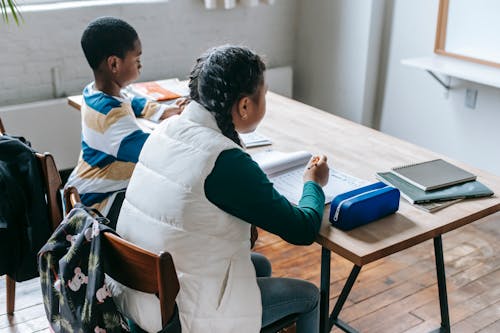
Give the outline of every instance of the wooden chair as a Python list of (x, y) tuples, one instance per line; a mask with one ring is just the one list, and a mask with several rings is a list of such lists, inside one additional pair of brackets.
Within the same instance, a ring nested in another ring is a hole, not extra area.
[[(166, 252), (162, 252), (155, 254), (129, 242), (111, 233), (104, 233), (104, 239), (102, 251), (104, 255), (104, 271), (115, 280), (130, 288), (144, 292), (157, 294), (160, 300), (161, 310), (162, 325), (164, 328), (174, 313), (175, 305), (175, 300), (180, 288), (173, 260), (170, 254)], [(68, 187), (64, 192), (67, 214), (80, 199), (78, 192), (75, 187)]]
[[(40, 164), (41, 172), (45, 189), (48, 211), (51, 224), (53, 231), (58, 226), (62, 219), (62, 202), (60, 196), (60, 191), (62, 188), (62, 182), (53, 157), (50, 153), (35, 153), (36, 156)], [(6, 278), (6, 299), (7, 315), (13, 315), (15, 307), (15, 289), (16, 281), (7, 275)], [(6, 132), (0, 117), (0, 135), (4, 135)]]

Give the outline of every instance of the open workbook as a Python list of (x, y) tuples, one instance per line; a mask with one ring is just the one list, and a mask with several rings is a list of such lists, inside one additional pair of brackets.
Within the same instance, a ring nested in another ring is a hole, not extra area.
[[(312, 155), (310, 152), (302, 151), (287, 153), (271, 150), (255, 153), (252, 157), (259, 165), (273, 183), (275, 188), (293, 204), (298, 204), (302, 194), (303, 186), (303, 174), (306, 166)], [(325, 194), (325, 204), (330, 203), (333, 198), (337, 195), (368, 184), (368, 182), (345, 173), (334, 169), (330, 167), (329, 183), (322, 188)]]
[(143, 82), (133, 83), (128, 86), (125, 90), (133, 95), (137, 95), (145, 97), (152, 100), (160, 102), (165, 101), (174, 100), (181, 97), (189, 95), (189, 89), (185, 81), (181, 81), (176, 78), (171, 79)]

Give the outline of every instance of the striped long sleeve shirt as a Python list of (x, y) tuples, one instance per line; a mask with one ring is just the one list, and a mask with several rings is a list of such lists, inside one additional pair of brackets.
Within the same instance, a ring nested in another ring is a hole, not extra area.
[(83, 98), (81, 110), (82, 122), (81, 151), (77, 165), (70, 176), (66, 186), (74, 186), (78, 189), (83, 205), (96, 208), (106, 215), (117, 192), (125, 190), (128, 184), (141, 150), (149, 134), (144, 132), (139, 126), (136, 117), (143, 117), (157, 122), (164, 111), (164, 106), (140, 97), (134, 97), (130, 98), (125, 95), (118, 97), (108, 95), (95, 89), (93, 81), (83, 89)]

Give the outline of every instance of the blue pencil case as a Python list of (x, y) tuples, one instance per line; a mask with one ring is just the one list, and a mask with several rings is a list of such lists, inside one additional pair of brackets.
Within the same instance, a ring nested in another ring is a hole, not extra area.
[(332, 200), (331, 204), (329, 220), (334, 227), (344, 230), (349, 230), (376, 220), (393, 213), (397, 211), (399, 207), (400, 193), (398, 189), (380, 182), (379, 182), (347, 192), (338, 195)]

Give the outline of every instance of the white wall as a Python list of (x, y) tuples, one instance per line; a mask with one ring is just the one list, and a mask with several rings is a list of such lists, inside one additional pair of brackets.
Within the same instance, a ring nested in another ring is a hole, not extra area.
[(296, 50), (294, 96), (299, 100), (327, 111), (360, 123), (371, 124), (376, 88), (381, 41), (381, 34), (385, 0), (311, 0), (300, 2), (297, 27), (298, 35)]
[[(455, 79), (451, 83), (452, 87), (447, 98), (444, 89), (425, 71), (401, 65), (400, 59), (432, 55), (434, 43), (438, 5), (438, 0), (426, 0), (414, 1), (396, 0), (389, 44), (384, 98), (382, 102), (380, 128), (384, 132), (401, 138), (496, 174), (500, 176), (500, 89), (493, 88)], [(475, 109), (470, 109), (464, 106), (466, 88), (478, 89), (477, 105)]]
[(23, 12), (24, 22), (21, 26), (1, 24), (2, 52), (0, 52), (0, 106), (48, 99), (53, 97), (52, 68), (57, 68), (60, 76), (60, 93), (74, 94), (79, 93), (84, 85), (92, 79), (91, 72), (84, 58), (79, 42), (83, 30), (89, 21), (99, 16), (111, 15), (123, 18), (136, 28), (142, 40), (143, 46), (143, 70), (141, 79), (145, 80), (169, 77), (186, 77), (196, 57), (209, 47), (225, 43), (244, 44), (265, 55), (270, 68), (292, 64), (293, 60), (296, 7), (296, 0), (277, 0), (273, 6), (262, 5), (250, 8), (240, 7), (230, 10), (205, 10), (201, 0), (170, 0), (169, 2), (113, 5)]
[[(53, 67), (59, 72), (58, 86), (59, 94), (80, 94), (84, 85), (92, 80), (92, 73), (84, 58), (79, 42), (83, 30), (89, 21), (99, 16), (111, 15), (123, 18), (136, 28), (141, 38), (143, 46), (143, 67), (141, 79), (146, 80), (173, 77), (186, 78), (197, 56), (209, 47), (225, 43), (244, 44), (264, 55), (269, 67), (289, 66), (293, 63), (295, 39), (296, 0), (276, 0), (273, 6), (262, 5), (250, 8), (242, 7), (230, 10), (205, 10), (201, 0), (171, 0), (161, 3), (108, 5), (96, 7), (72, 8), (32, 11), (22, 7), (24, 22), (21, 26), (0, 22), (2, 49), (0, 53), (0, 115), (9, 133), (23, 135), (30, 139), (37, 150), (53, 152), (59, 169), (71, 168), (75, 165), (79, 153), (80, 129), (79, 113), (65, 103), (65, 99), (53, 100)], [(285, 94), (291, 94), (290, 81), (293, 76), (289, 67), (283, 67), (278, 70), (269, 72), (270, 87), (276, 86), (276, 90)]]

